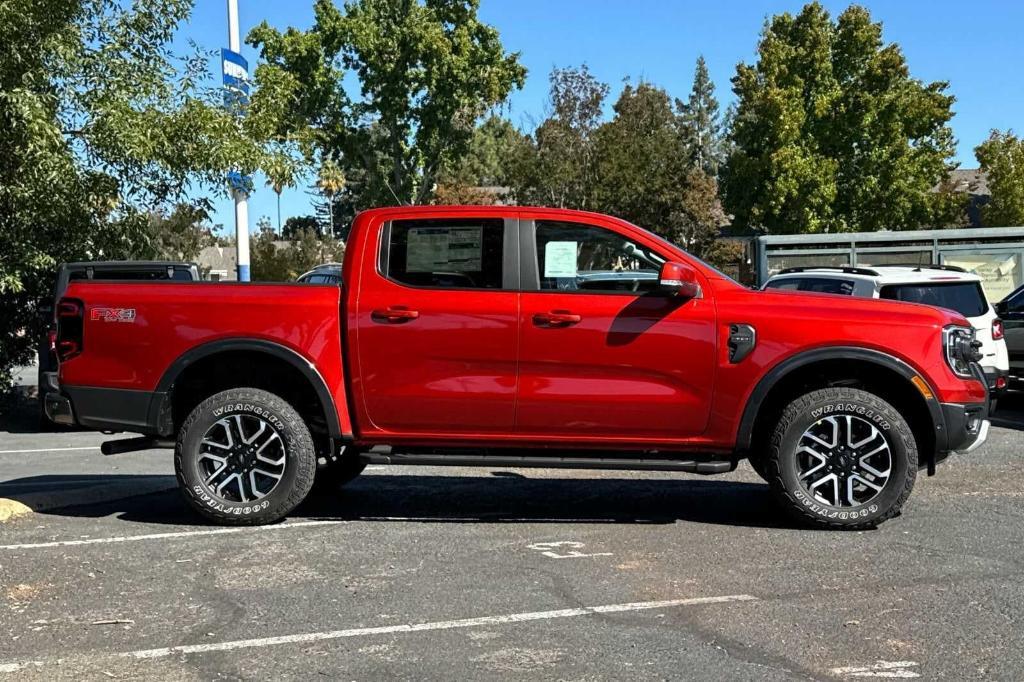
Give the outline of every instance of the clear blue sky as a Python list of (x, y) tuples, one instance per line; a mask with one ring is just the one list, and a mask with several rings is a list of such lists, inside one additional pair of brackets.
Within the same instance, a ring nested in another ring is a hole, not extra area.
[[(732, 0), (481, 0), (480, 17), (498, 28), (507, 51), (518, 51), (529, 72), (525, 88), (511, 96), (511, 121), (524, 128), (544, 116), (548, 74), (553, 67), (587, 64), (595, 75), (612, 86), (613, 101), (625, 78), (649, 80), (681, 98), (689, 92), (696, 56), (704, 54), (723, 107), (733, 99), (729, 82), (738, 61), (752, 62), (760, 30), (767, 16), (786, 11), (799, 12), (803, 1)], [(958, 141), (957, 161), (964, 167), (976, 167), (973, 150), (993, 128), (1024, 130), (1024, 3), (1013, 0), (975, 0), (971, 2), (944, 0), (890, 0), (862, 2), (883, 25), (884, 40), (901, 44), (913, 76), (926, 81), (947, 80), (957, 100), (952, 125)], [(265, 19), (277, 27), (308, 27), (312, 21), (312, 0), (239, 0), (242, 35)], [(177, 41), (183, 51), (189, 39), (210, 50), (227, 44), (225, 0), (197, 0), (192, 20), (180, 29)], [(276, 221), (276, 196), (257, 179), (257, 190), (250, 201), (250, 227), (264, 214)], [(305, 186), (284, 192), (281, 218), (313, 212)], [(214, 222), (233, 229), (234, 221), (231, 199), (216, 196)], [(834, 17), (850, 3), (824, 2)], [(258, 54), (243, 44), (243, 53), (254, 66)]]

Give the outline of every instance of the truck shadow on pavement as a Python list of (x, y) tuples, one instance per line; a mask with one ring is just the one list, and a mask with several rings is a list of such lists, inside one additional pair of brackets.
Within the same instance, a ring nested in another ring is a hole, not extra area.
[[(500, 470), (491, 476), (473, 476), (369, 474), (336, 491), (315, 491), (288, 519), (328, 519), (398, 523), (554, 523), (670, 524), (679, 521), (718, 525), (769, 528), (792, 528), (793, 524), (774, 503), (765, 484), (723, 480), (607, 478), (531, 478)], [(121, 521), (151, 524), (199, 526), (210, 525), (184, 504), (173, 476), (116, 475), (27, 477), (0, 484), (0, 496), (21, 501), (43, 516), (88, 518), (115, 517)]]

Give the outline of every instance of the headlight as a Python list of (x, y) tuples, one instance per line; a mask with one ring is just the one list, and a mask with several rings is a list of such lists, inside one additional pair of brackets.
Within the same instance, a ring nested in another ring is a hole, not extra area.
[(943, 342), (944, 352), (947, 363), (956, 375), (966, 378), (972, 378), (971, 363), (980, 360), (982, 356), (980, 349), (981, 343), (975, 339), (975, 330), (970, 327), (949, 326), (943, 329)]

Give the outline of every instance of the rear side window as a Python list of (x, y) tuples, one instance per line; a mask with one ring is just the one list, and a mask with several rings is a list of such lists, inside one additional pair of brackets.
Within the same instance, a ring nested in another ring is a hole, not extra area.
[(945, 283), (911, 284), (887, 285), (880, 290), (880, 298), (910, 302), (940, 307), (956, 311), (966, 317), (974, 317), (987, 313), (988, 305), (979, 282), (950, 282)]
[(846, 295), (852, 295), (854, 290), (854, 281), (832, 278), (787, 278), (768, 282), (766, 288), (789, 290)]
[(390, 279), (409, 286), (449, 289), (501, 289), (503, 280), (503, 259), (504, 221), (500, 219), (432, 220), (395, 221), (390, 224), (386, 248), (382, 254), (381, 271)]

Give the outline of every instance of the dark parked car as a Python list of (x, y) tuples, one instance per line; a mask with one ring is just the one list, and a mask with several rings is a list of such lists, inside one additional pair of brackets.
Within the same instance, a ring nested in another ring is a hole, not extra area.
[(51, 423), (42, 408), (45, 403), (45, 394), (58, 391), (57, 375), (55, 302), (61, 298), (70, 282), (80, 280), (124, 281), (146, 281), (161, 280), (196, 281), (200, 279), (198, 267), (194, 263), (159, 261), (96, 261), (65, 263), (58, 268), (55, 279), (53, 303), (42, 306), (40, 310), (46, 325), (38, 347), (39, 366), (38, 371), (38, 381), (41, 422), (45, 425)]
[(1022, 285), (995, 305), (995, 309), (1003, 323), (1005, 340), (1009, 357), (1009, 371), (1010, 389), (1024, 390), (1024, 285)]
[(298, 277), (296, 281), (301, 283), (318, 284), (340, 284), (342, 280), (342, 264), (338, 263), (325, 263), (317, 266)]

